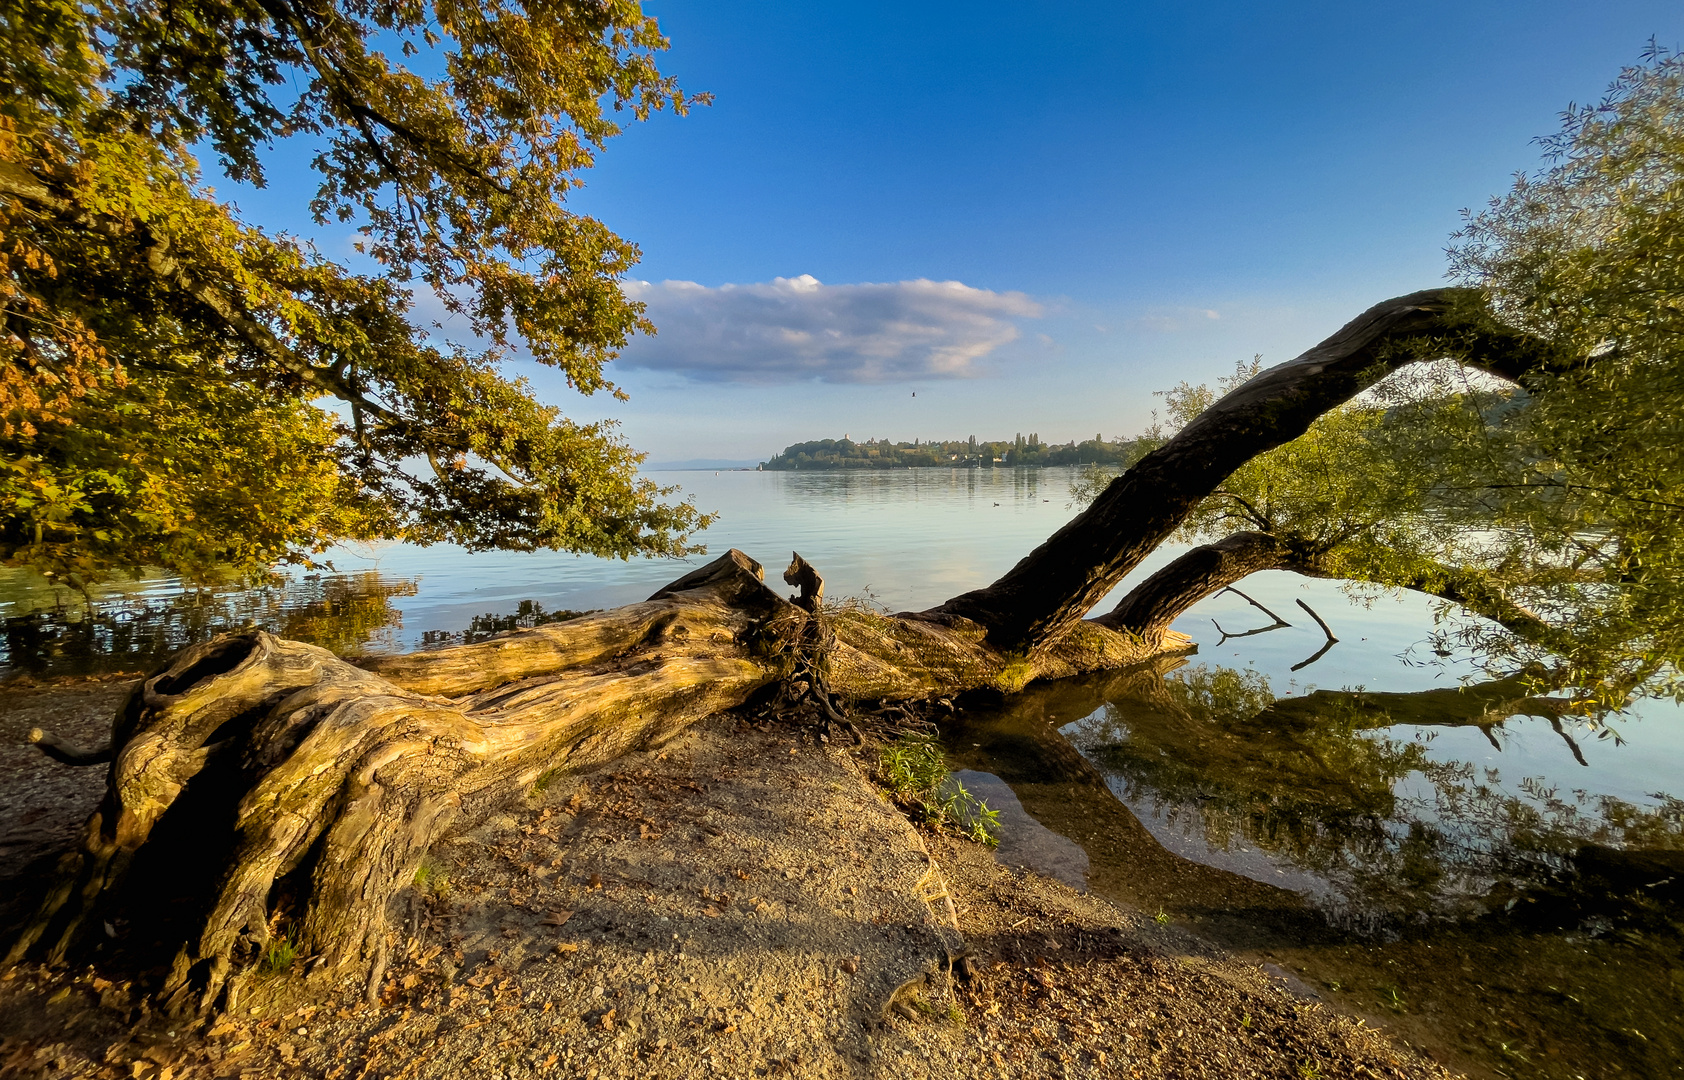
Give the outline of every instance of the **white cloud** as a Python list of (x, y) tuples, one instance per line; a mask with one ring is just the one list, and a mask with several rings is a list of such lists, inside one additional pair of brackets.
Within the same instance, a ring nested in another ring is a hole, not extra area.
[(815, 380), (837, 383), (867, 383), (979, 375), (983, 358), (1020, 336), (1014, 320), (1041, 316), (1042, 306), (1024, 294), (976, 289), (959, 282), (914, 281), (827, 285), (808, 274), (764, 283), (707, 287), (689, 281), (627, 282), (625, 294), (648, 305), (648, 316), (660, 330), (656, 337), (636, 337), (618, 362), (627, 366), (677, 372), (699, 381), (775, 383)]

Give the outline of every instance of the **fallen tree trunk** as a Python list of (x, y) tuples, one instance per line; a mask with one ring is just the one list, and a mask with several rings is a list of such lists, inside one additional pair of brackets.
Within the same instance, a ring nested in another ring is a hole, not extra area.
[(776, 667), (755, 655), (759, 634), (775, 639), (790, 607), (759, 583), (747, 559), (734, 552), (642, 604), (570, 624), (439, 654), (417, 675), (398, 662), (390, 676), (359, 668), (321, 649), (260, 633), (224, 637), (186, 650), (134, 692), (114, 726), (112, 763), (105, 798), (87, 824), (81, 849), (66, 859), (59, 882), (9, 951), (13, 962), (37, 948), (49, 960), (62, 959), (86, 926), (110, 920), (107, 908), (124, 903), (124, 887), (157, 887), (124, 880), (132, 862), (190, 785), (236, 790), (231, 842), (215, 835), (215, 816), (171, 838), (229, 852), (195, 939), (183, 943), (166, 990), (180, 1011), (194, 992), (206, 1006), (217, 999), (236, 963), (249, 962), (271, 935), (271, 892), (287, 875), (303, 875), (298, 909), (286, 913), (293, 941), (332, 970), (384, 965), (387, 900), (412, 880), (426, 851), (459, 816), (476, 817), (524, 790), (548, 770), (588, 768), (668, 737), (702, 717), (736, 704), (777, 676)]
[[(33, 954), (58, 962), (92, 928), (111, 927), (139, 892), (160, 887), (131, 873), (148, 844), (189, 845), (203, 857), (223, 859), (176, 956), (163, 995), (177, 1013), (235, 1001), (246, 970), (284, 920), (290, 943), (328, 973), (366, 971), (373, 987), (385, 968), (389, 901), (413, 880), (427, 850), (451, 827), (477, 818), (530, 789), (545, 773), (592, 768), (635, 748), (659, 744), (704, 716), (739, 705), (770, 684), (805, 678), (846, 699), (931, 697), (985, 686), (1012, 691), (1035, 678), (1127, 664), (1147, 655), (1135, 638), (1094, 626), (1029, 661), (992, 650), (975, 624), (900, 620), (854, 608), (810, 612), (767, 589), (760, 565), (735, 550), (638, 604), (452, 649), (350, 663), (322, 649), (260, 632), (224, 637), (186, 650), (134, 692), (114, 724), (107, 792), (34, 918), (11, 945), (8, 963)], [(189, 789), (229, 793), (223, 806), (184, 798)], [(828, 645), (816, 658), (804, 651), (821, 620)], [(790, 701), (809, 700), (805, 683)]]

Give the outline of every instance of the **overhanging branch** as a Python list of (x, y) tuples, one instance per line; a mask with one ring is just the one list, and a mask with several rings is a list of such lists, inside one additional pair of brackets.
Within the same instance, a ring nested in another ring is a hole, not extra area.
[(1185, 520), (1195, 507), (1246, 461), (1302, 435), (1318, 417), (1346, 402), (1393, 371), (1413, 362), (1452, 355), (1468, 365), (1511, 380), (1566, 362), (1541, 341), (1498, 325), (1486, 314), (1477, 294), (1465, 289), (1433, 289), (1379, 303), (1300, 357), (1260, 373), (1213, 404), (1170, 440), (1116, 479), (1094, 503), (992, 585), (954, 598), (922, 616), (939, 622), (961, 617), (981, 624), (996, 648), (1038, 648), (1061, 637)]

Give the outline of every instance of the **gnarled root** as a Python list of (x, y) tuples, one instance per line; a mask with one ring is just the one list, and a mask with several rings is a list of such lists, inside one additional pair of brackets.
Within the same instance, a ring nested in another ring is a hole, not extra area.
[[(280, 915), (296, 948), (332, 974), (376, 966), (386, 947), (388, 902), (412, 880), (426, 851), (452, 823), (481, 816), (551, 771), (590, 768), (635, 747), (665, 740), (699, 718), (741, 702), (776, 673), (753, 653), (756, 637), (805, 620), (761, 583), (759, 565), (734, 551), (640, 605), (427, 656), (428, 664), (389, 663), (385, 672), (364, 670), (313, 646), (256, 633), (228, 636), (188, 649), (136, 691), (116, 720), (107, 793), (33, 920), (11, 945), (9, 964), (33, 953), (59, 961), (90, 926), (106, 926), (140, 894), (169, 884), (129, 874), (150, 841), (189, 846), (198, 861), (222, 865), (176, 955), (163, 995), (174, 1013), (213, 1005), (237, 966), (255, 957)], [(280, 891), (297, 893), (290, 911), (272, 909)], [(222, 801), (188, 798), (192, 792), (224, 792)]]

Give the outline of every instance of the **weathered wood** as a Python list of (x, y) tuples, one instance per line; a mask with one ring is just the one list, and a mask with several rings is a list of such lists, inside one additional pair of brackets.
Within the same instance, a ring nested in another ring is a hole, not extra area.
[(823, 579), (814, 567), (797, 552), (792, 552), (792, 562), (782, 575), (785, 583), (799, 589), (799, 595), (791, 598), (792, 602), (810, 612), (817, 611), (822, 600), (824, 591)]
[[(226, 822), (208, 819), (173, 834), (228, 855), (201, 919), (176, 956), (166, 990), (169, 1007), (182, 1012), (238, 998), (241, 977), (283, 916), (293, 945), (328, 972), (379, 971), (387, 944), (387, 904), (412, 880), (426, 852), (448, 828), (482, 816), (553, 771), (592, 768), (635, 747), (661, 742), (702, 717), (738, 704), (769, 682), (785, 680), (791, 705), (812, 703), (818, 721), (849, 726), (842, 709), (847, 699), (938, 696), (986, 686), (1015, 691), (1031, 680), (1139, 661), (1161, 647), (1103, 627), (1083, 626), (1056, 648), (1028, 657), (998, 653), (973, 622), (900, 619), (851, 607), (829, 612), (818, 603), (818, 573), (809, 565), (796, 569), (815, 605), (810, 614), (765, 587), (761, 565), (734, 551), (660, 590), (645, 603), (440, 651), (349, 663), (319, 648), (259, 632), (228, 636), (186, 650), (134, 692), (114, 723), (107, 793), (33, 921), (11, 945), (9, 962), (33, 954), (61, 961), (85, 932), (123, 904), (132, 863), (193, 784), (237, 792)], [(297, 901), (284, 913), (271, 907), (280, 881), (293, 880)]]
[(310, 878), (301, 909), (292, 913), (295, 943), (336, 971), (369, 965), (384, 947), (387, 901), (410, 881), (428, 847), (460, 816), (476, 817), (526, 788), (547, 771), (594, 767), (640, 745), (659, 743), (702, 717), (737, 704), (778, 674), (757, 652), (757, 636), (777, 636), (780, 617), (806, 618), (763, 585), (759, 566), (735, 551), (632, 609), (442, 652), (437, 669), (393, 662), (391, 676), (347, 663), (322, 649), (259, 632), (226, 637), (186, 650), (133, 694), (114, 724), (114, 756), (105, 797), (36, 917), (11, 945), (10, 963), (32, 952), (58, 961), (108, 905), (120, 901), (130, 863), (190, 784), (218, 773), (246, 788), (234, 815), (232, 853), (196, 940), (183, 943), (168, 987), (177, 1009), (214, 1002), (238, 963), (249, 959), (269, 934), (271, 889), (280, 878), (299, 870)]
[(725, 555), (663, 587), (644, 602), (497, 637), (473, 644), (438, 650), (358, 660), (358, 665), (405, 689), (424, 694), (460, 696), (522, 679), (598, 664), (640, 648), (667, 643), (692, 643), (703, 649), (745, 631), (758, 622), (772, 622), (781, 617), (792, 625), (804, 616), (764, 585), (761, 565), (734, 548)]

